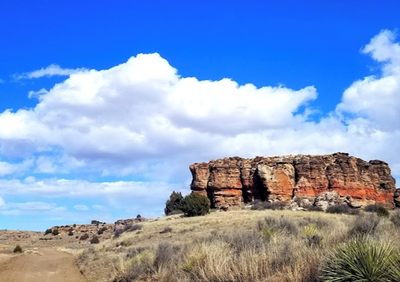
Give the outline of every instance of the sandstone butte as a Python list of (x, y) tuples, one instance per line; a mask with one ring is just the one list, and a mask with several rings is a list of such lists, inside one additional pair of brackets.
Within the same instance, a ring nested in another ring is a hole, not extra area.
[[(284, 202), (300, 208), (302, 203), (318, 205), (325, 209), (329, 204), (346, 203), (350, 206), (356, 208), (371, 204), (378, 204), (388, 207), (400, 206), (400, 189), (396, 191), (395, 180), (387, 163), (379, 160), (372, 160), (368, 162), (345, 153), (335, 153), (328, 155), (296, 155), (268, 157), (258, 157), (251, 159), (235, 157), (213, 160), (207, 163), (196, 163), (189, 166), (192, 176), (191, 190), (196, 193), (207, 195), (211, 202), (212, 207), (219, 208), (239, 208), (256, 200), (274, 202), (279, 201)], [(326, 204), (318, 204), (319, 201)]]

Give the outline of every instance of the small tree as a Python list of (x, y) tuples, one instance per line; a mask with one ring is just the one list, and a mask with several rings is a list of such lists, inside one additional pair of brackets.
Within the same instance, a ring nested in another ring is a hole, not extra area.
[(100, 243), (99, 238), (97, 236), (93, 236), (93, 237), (90, 241), (91, 244), (96, 244)]
[(191, 193), (183, 198), (181, 202), (180, 201), (179, 209), (184, 212), (185, 216), (197, 216), (204, 215), (208, 213), (209, 213), (210, 207), (210, 203), (209, 199), (205, 196), (197, 193)]
[(166, 206), (164, 210), (166, 216), (167, 215), (168, 215), (174, 211), (179, 210), (180, 210), (180, 204), (183, 198), (181, 192), (177, 192), (173, 191), (170, 196), (169, 200), (166, 201)]
[(22, 253), (23, 251), (22, 247), (20, 245), (16, 245), (16, 247), (15, 247), (13, 252), (16, 253)]

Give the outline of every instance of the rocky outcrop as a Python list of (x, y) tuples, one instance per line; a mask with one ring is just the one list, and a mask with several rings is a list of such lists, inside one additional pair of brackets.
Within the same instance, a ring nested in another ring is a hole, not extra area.
[(219, 208), (234, 207), (240, 207), (245, 203), (249, 203), (255, 200), (267, 201), (298, 202), (298, 199), (306, 199), (312, 203), (323, 197), (323, 193), (335, 191), (342, 202), (354, 207), (358, 207), (369, 204), (379, 203), (388, 207), (393, 207), (395, 202), (400, 204), (400, 191), (396, 191), (395, 181), (391, 174), (388, 164), (382, 161), (374, 160), (367, 162), (361, 159), (350, 156), (346, 153), (337, 153), (329, 155), (304, 155), (272, 157), (257, 157), (253, 159), (247, 159), (236, 157), (212, 160), (208, 163), (196, 163), (189, 166), (193, 179), (191, 185), (192, 192), (208, 195), (213, 207)]
[(58, 226), (54, 226), (46, 230), (45, 235), (49, 234), (56, 235), (63, 235), (67, 234), (70, 236), (75, 236), (76, 239), (80, 238), (80, 236), (87, 234), (91, 238), (94, 236), (102, 237), (104, 239), (108, 239), (115, 235), (115, 233), (121, 230), (125, 231), (130, 229), (133, 226), (148, 221), (143, 217), (139, 216), (131, 219), (122, 219), (118, 220), (114, 223), (103, 223), (96, 220), (92, 221), (92, 224), (84, 224), (76, 225), (78, 224)]

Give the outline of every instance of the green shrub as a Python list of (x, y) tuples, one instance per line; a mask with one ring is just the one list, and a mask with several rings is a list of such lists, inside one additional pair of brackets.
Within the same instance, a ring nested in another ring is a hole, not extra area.
[(100, 243), (99, 238), (97, 236), (93, 236), (93, 237), (90, 241), (91, 244), (96, 244)]
[(20, 245), (16, 245), (16, 246), (13, 251), (15, 253), (22, 253), (23, 251), (21, 246)]
[(89, 237), (90, 236), (86, 233), (80, 237), (80, 240), (87, 240)]
[(197, 216), (204, 215), (208, 213), (209, 213), (210, 207), (210, 202), (208, 198), (206, 196), (195, 193), (191, 193), (183, 198), (180, 203), (179, 208), (179, 209), (183, 211), (186, 216)]
[(252, 203), (251, 210), (263, 210), (267, 209), (276, 210), (285, 210), (287, 207), (287, 203), (285, 202), (278, 201), (274, 202), (270, 203), (272, 202), (256, 200)]
[(379, 206), (376, 212), (378, 216), (384, 217), (388, 217), (390, 216), (390, 212), (384, 207), (383, 206)]
[(165, 215), (168, 215), (172, 213), (173, 211), (180, 210), (180, 204), (183, 198), (182, 194), (179, 192), (177, 192), (173, 191), (170, 196), (166, 203), (165, 210), (164, 208)]
[(44, 234), (44, 235), (51, 234), (52, 233), (52, 229), (46, 229), (45, 233)]
[(54, 236), (59, 235), (59, 231), (58, 228), (56, 228), (52, 230), (52, 233)]
[(371, 205), (366, 205), (364, 209), (365, 212), (377, 212), (377, 211), (379, 207), (379, 205), (373, 204), (369, 204)]
[(102, 235), (106, 230), (107, 232), (107, 227), (103, 226), (105, 227), (100, 228), (97, 233), (98, 235)]
[(344, 214), (357, 215), (359, 214), (359, 210), (351, 208), (346, 204), (343, 204), (339, 205), (333, 205), (329, 206), (326, 210), (327, 213), (340, 214)]
[(399, 263), (398, 260), (399, 259), (398, 252), (388, 243), (378, 242), (364, 236), (365, 237), (355, 237), (332, 253), (327, 261), (321, 266), (321, 280), (325, 282), (343, 282), (352, 281), (363, 282), (361, 281), (381, 282), (400, 281), (396, 269)]

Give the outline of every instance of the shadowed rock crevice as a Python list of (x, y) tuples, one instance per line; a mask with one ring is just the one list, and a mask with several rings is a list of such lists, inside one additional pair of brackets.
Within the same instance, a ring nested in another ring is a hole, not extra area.
[(326, 198), (326, 192), (335, 192), (340, 199), (345, 199), (348, 204), (357, 207), (362, 205), (379, 203), (389, 207), (394, 206), (395, 181), (391, 174), (388, 164), (382, 161), (374, 160), (368, 162), (345, 153), (337, 153), (329, 155), (304, 155), (268, 157), (257, 157), (253, 159), (247, 159), (235, 157), (213, 160), (208, 163), (196, 163), (189, 166), (193, 177), (191, 185), (192, 191), (209, 196), (212, 206), (217, 208), (234, 207), (240, 207), (245, 203), (250, 203), (255, 200), (268, 201), (273, 202), (277, 201), (289, 203), (296, 198), (305, 198), (313, 202), (319, 197)]

